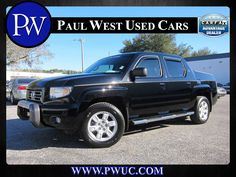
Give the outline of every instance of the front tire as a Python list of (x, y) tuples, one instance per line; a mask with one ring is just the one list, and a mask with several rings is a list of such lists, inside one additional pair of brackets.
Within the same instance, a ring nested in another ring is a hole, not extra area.
[(112, 104), (104, 102), (99, 102), (101, 103), (96, 103), (90, 106), (84, 113), (84, 118), (81, 131), (83, 137), (86, 143), (93, 147), (109, 147), (118, 142), (122, 136), (124, 132), (125, 127), (125, 123), (124, 118), (120, 110)]
[(197, 100), (195, 105), (194, 110), (195, 113), (191, 116), (190, 117), (193, 123), (200, 124), (206, 123), (208, 121), (210, 112), (210, 104), (208, 99), (204, 96), (197, 96)]

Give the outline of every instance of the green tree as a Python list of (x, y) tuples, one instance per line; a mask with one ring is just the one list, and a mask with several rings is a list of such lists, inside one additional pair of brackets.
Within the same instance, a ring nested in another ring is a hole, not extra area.
[(197, 50), (198, 51), (193, 51), (191, 55), (192, 57), (199, 56), (203, 56), (212, 54), (216, 54), (216, 52), (212, 52), (208, 47), (205, 47), (205, 48)]
[(120, 51), (121, 53), (132, 52), (143, 51), (160, 52), (169, 53), (179, 55), (185, 58), (185, 57), (198, 56), (204, 53), (205, 54), (207, 55), (213, 53), (208, 49), (207, 51), (205, 48), (198, 51), (192, 51), (193, 49), (191, 46), (185, 43), (182, 43), (178, 45), (177, 46), (176, 41), (175, 34), (139, 34), (130, 40), (127, 40), (123, 41), (124, 46)]

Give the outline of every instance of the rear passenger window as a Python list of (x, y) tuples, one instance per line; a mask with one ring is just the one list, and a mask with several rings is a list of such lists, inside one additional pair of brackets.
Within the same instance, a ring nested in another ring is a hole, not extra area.
[(153, 59), (149, 58), (151, 59), (147, 58), (149, 59), (145, 59), (140, 62), (137, 66), (138, 67), (143, 67), (147, 69), (148, 73), (147, 77), (161, 77), (162, 74), (161, 73), (160, 63), (158, 59)]
[(184, 77), (185, 75), (185, 69), (181, 61), (170, 59), (167, 58), (165, 59), (168, 71), (170, 77)]

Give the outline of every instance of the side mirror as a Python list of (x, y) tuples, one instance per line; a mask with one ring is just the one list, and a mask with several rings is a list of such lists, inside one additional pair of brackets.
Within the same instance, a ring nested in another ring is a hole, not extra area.
[(142, 67), (138, 68), (134, 68), (136, 69), (132, 70), (131, 74), (133, 77), (137, 77), (138, 76), (139, 77), (143, 77), (147, 76), (148, 72), (146, 68)]

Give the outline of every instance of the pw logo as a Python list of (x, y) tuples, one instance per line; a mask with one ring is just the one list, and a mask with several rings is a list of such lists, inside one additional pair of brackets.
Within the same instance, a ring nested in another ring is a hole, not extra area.
[[(19, 30), (17, 29), (24, 28), (25, 28), (26, 31), (29, 36), (33, 27), (34, 28), (36, 32), (36, 33), (38, 36), (42, 28), (42, 26), (44, 22), (44, 20), (48, 17), (40, 17), (41, 21), (39, 27), (37, 25), (36, 21), (36, 17), (32, 17), (28, 18), (26, 15), (22, 14), (13, 14), (15, 22), (15, 31), (13, 35), (14, 36), (21, 36), (21, 34), (19, 34)], [(25, 19), (25, 23), (23, 25), (19, 25), (18, 21), (20, 20), (18, 19), (20, 16), (24, 18)], [(32, 23), (30, 27), (28, 25), (31, 19)]]
[(39, 4), (34, 2), (23, 2), (18, 4), (10, 9), (7, 15), (7, 33), (10, 39), (16, 44), (23, 47), (33, 47), (37, 46), (41, 44), (49, 37), (51, 28), (51, 19), (50, 14), (46, 8)]

